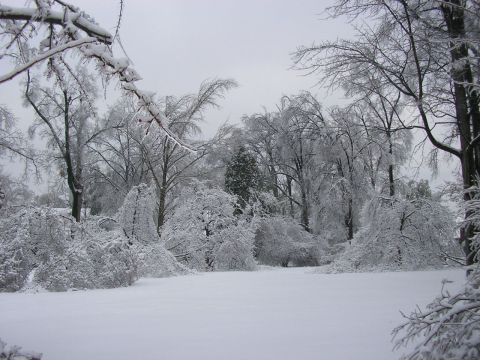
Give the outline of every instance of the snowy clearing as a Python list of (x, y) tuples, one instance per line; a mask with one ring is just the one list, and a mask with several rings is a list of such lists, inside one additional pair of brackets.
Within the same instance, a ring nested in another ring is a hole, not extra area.
[(458, 288), (464, 282), (464, 272), (460, 270), (384, 273), (342, 274), (318, 274), (307, 268), (245, 272), (211, 273), (159, 279), (142, 279), (130, 287), (107, 290), (96, 290), (60, 293), (0, 293), (0, 337), (9, 344), (17, 344), (28, 350), (42, 352), (44, 360), (175, 359), (350, 359), (397, 359), (399, 354), (392, 353), (391, 330), (403, 320), (398, 310), (411, 311), (416, 304), (423, 306), (439, 293), (441, 280), (445, 278), (455, 281), (449, 288)]

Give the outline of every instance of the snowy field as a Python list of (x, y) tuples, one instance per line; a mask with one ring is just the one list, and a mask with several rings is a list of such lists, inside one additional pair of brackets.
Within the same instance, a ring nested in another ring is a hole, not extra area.
[(403, 320), (398, 310), (410, 311), (416, 304), (425, 305), (439, 292), (441, 279), (447, 278), (457, 282), (449, 287), (454, 288), (463, 281), (464, 271), (457, 270), (421, 272), (349, 274), (314, 274), (311, 269), (276, 269), (253, 272), (212, 273), (160, 279), (141, 279), (133, 287), (107, 290), (97, 290), (62, 293), (22, 293), (0, 294), (0, 337), (8, 343), (21, 345), (24, 349), (42, 352), (44, 360), (90, 360), (233, 359), (382, 359), (396, 359), (400, 354), (392, 352), (390, 331)]

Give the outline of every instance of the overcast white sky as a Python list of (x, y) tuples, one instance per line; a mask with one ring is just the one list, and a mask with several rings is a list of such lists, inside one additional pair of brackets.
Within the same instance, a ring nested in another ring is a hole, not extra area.
[[(123, 44), (136, 69), (144, 79), (139, 85), (143, 89), (156, 92), (160, 95), (180, 95), (196, 91), (203, 80), (216, 77), (235, 79), (241, 86), (231, 91), (221, 103), (222, 109), (208, 112), (206, 122), (203, 127), (205, 136), (212, 136), (220, 124), (227, 120), (233, 123), (238, 122), (242, 115), (262, 111), (262, 105), (272, 110), (282, 94), (293, 94), (305, 89), (314, 92), (326, 106), (340, 102), (339, 96), (327, 95), (326, 91), (318, 88), (314, 76), (303, 76), (299, 72), (288, 69), (292, 66), (291, 53), (299, 46), (325, 40), (351, 36), (352, 32), (349, 25), (342, 19), (325, 21), (324, 9), (334, 1), (304, 0), (125, 0), (120, 33)], [(101, 26), (113, 32), (117, 22), (119, 7), (119, 0), (70, 0), (94, 17)], [(20, 89), (15, 81), (0, 87), (0, 101), (15, 111), (23, 126), (30, 122), (31, 113), (20, 105)], [(20, 7), (26, 3), (22, 0), (10, 0), (1, 3)], [(113, 103), (116, 99), (108, 98), (107, 103)], [(0, 69), (3, 73), (7, 69), (2, 65)], [(121, 55), (118, 47), (115, 54)]]

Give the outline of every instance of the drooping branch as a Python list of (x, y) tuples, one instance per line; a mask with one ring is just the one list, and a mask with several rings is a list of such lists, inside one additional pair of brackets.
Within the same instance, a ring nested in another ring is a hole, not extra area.
[[(33, 8), (18, 8), (0, 5), (0, 19), (9, 20), (15, 20), (32, 21), (63, 26), (65, 28), (65, 12), (53, 11), (51, 9)], [(76, 11), (76, 15), (72, 20), (74, 26), (86, 33), (89, 37), (93, 37), (98, 41), (105, 44), (111, 45), (114, 37), (107, 31), (86, 18), (80, 12)], [(75, 8), (66, 6), (66, 10), (71, 11)]]
[(79, 40), (71, 41), (40, 54), (36, 57), (25, 63), (17, 67), (8, 73), (0, 77), (0, 84), (5, 82), (11, 80), (18, 75), (29, 69), (33, 66), (62, 52), (69, 49), (78, 47), (85, 44), (97, 42), (97, 39), (93, 37), (87, 37)]
[[(54, 1), (63, 8), (63, 12), (51, 10), (51, 7), (37, 4), (37, 8), (16, 8), (0, 5), (0, 20), (36, 22), (49, 25), (58, 25), (63, 28), (62, 35), (59, 39), (60, 43), (48, 51), (44, 52), (0, 78), (0, 83), (10, 80), (35, 65), (59, 53), (75, 47), (79, 49), (84, 58), (96, 60), (99, 64), (101, 69), (107, 76), (117, 77), (124, 92), (138, 99), (139, 111), (143, 111), (148, 117), (142, 121), (149, 124), (156, 123), (171, 140), (179, 146), (191, 152), (196, 152), (193, 148), (184, 143), (169, 127), (169, 121), (154, 100), (154, 94), (139, 89), (134, 83), (142, 78), (131, 66), (128, 59), (119, 59), (114, 57), (110, 48), (113, 38), (111, 34), (97, 25), (87, 16), (76, 8), (62, 1)], [(83, 37), (85, 32), (89, 37)]]

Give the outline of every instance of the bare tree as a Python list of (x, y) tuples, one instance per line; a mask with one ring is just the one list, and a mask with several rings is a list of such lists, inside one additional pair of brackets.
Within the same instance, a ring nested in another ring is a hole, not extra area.
[(144, 148), (145, 130), (138, 126), (138, 118), (139, 114), (135, 105), (130, 97), (122, 97), (107, 113), (101, 121), (100, 128), (106, 129), (92, 140), (87, 146), (92, 156), (88, 174), (85, 181), (90, 184), (88, 194), (90, 204), (94, 207), (94, 211), (116, 213), (131, 188), (149, 180), (148, 175), (149, 171)]
[(30, 129), (33, 134), (38, 128), (42, 129), (48, 140), (48, 144), (55, 149), (64, 168), (68, 186), (72, 196), (72, 216), (80, 222), (84, 193), (84, 173), (86, 150), (88, 145), (100, 134), (107, 129), (102, 129), (95, 123), (96, 111), (90, 96), (95, 96), (96, 88), (94, 77), (84, 68), (79, 67), (74, 71), (67, 72), (68, 66), (65, 62), (60, 66), (60, 60), (51, 58), (50, 68), (55, 81), (50, 88), (36, 79), (32, 79), (28, 73), (25, 94), (26, 101), (33, 109), (38, 119)]

